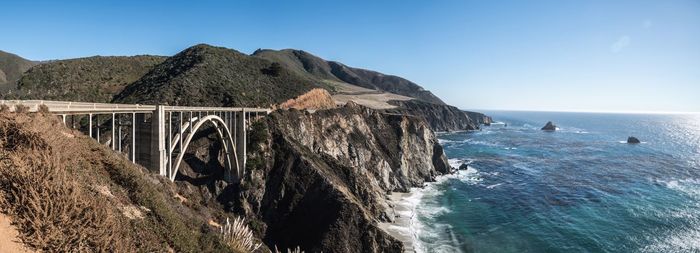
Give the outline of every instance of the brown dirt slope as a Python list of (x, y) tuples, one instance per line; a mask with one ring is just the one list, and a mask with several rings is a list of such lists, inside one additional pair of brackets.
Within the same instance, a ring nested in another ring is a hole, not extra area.
[(21, 241), (37, 250), (51, 252), (95, 252), (99, 251), (120, 252), (231, 252), (219, 239), (218, 230), (212, 221), (222, 221), (229, 217), (220, 208), (208, 206), (195, 196), (180, 192), (177, 186), (166, 179), (152, 174), (126, 160), (123, 156), (79, 133), (63, 127), (57, 119), (39, 114), (0, 113), (0, 209), (11, 216), (20, 233)]

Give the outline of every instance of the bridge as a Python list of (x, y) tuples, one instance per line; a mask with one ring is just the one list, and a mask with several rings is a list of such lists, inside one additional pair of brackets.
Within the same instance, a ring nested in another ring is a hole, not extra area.
[(224, 151), (225, 180), (232, 181), (240, 179), (244, 171), (246, 163), (246, 136), (250, 122), (270, 113), (271, 109), (263, 108), (220, 107), (197, 107), (129, 104), (93, 103), (37, 100), (0, 100), (0, 105), (10, 111), (24, 111), (31, 112), (46, 111), (57, 116), (68, 127), (80, 130), (98, 142), (110, 146), (113, 150), (125, 154), (130, 161), (141, 165), (174, 181), (184, 158), (185, 152), (200, 129), (207, 124), (213, 126)]

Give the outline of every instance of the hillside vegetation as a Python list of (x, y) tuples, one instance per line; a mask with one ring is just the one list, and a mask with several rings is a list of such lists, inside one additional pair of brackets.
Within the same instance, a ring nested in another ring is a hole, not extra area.
[(220, 224), (231, 217), (218, 206), (205, 202), (200, 195), (192, 193), (126, 160), (123, 155), (117, 153), (78, 132), (64, 127), (56, 118), (35, 114), (21, 114), (0, 112), (0, 211), (10, 215), (18, 228), (23, 243), (38, 251), (53, 252), (238, 252), (223, 241), (220, 235)]
[(17, 82), (17, 89), (13, 95), (5, 96), (9, 98), (77, 101), (88, 102), (110, 102), (114, 96), (120, 92), (129, 84), (133, 83), (147, 73), (155, 66), (164, 61), (167, 57), (142, 55), (129, 57), (117, 56), (106, 57), (100, 56), (47, 62), (32, 68), (23, 75)]
[(7, 92), (15, 87), (15, 82), (20, 78), (22, 74), (33, 66), (37, 64), (37, 63), (23, 58), (13, 54), (2, 51), (0, 51), (0, 95)]
[(132, 103), (181, 105), (200, 106), (229, 106), (268, 107), (298, 96), (320, 86), (311, 80), (270, 61), (257, 57), (252, 57), (234, 50), (221, 47), (217, 47), (201, 44), (189, 48), (169, 58), (140, 79), (129, 86), (115, 98), (115, 102)]
[(328, 61), (304, 51), (291, 49), (279, 50), (258, 50), (252, 55), (262, 58), (277, 62), (297, 73), (302, 73), (320, 80), (338, 81), (370, 89), (388, 92), (411, 97), (427, 102), (439, 104), (445, 104), (438, 97), (414, 83), (398, 76), (388, 75), (374, 71), (363, 69), (350, 67), (338, 62)]

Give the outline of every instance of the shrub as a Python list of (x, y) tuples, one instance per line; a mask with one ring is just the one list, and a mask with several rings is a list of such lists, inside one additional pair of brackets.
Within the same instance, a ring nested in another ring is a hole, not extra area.
[(50, 113), (48, 106), (44, 105), (46, 104), (41, 104), (40, 106), (39, 104), (38, 111), (39, 113), (46, 114)]
[(266, 75), (275, 76), (275, 77), (279, 76), (282, 70), (282, 67), (280, 63), (274, 62), (268, 67), (261, 70), (262, 73)]
[(230, 223), (227, 217), (225, 225), (221, 229), (221, 236), (223, 241), (232, 249), (238, 252), (252, 252), (256, 250), (261, 247), (261, 244), (255, 242), (255, 238), (252, 231), (245, 223), (245, 219), (238, 217), (233, 220), (233, 223)]
[(29, 111), (29, 107), (22, 105), (19, 104), (15, 106), (15, 113), (25, 113)]
[(11, 214), (18, 225), (24, 243), (41, 251), (56, 252), (124, 252), (128, 250), (129, 241), (119, 236), (120, 224), (112, 212), (92, 194), (81, 189), (75, 181), (70, 178), (59, 162), (49, 154), (35, 150), (25, 150), (21, 154), (6, 156), (0, 167), (0, 205), (4, 211)]
[(300, 247), (298, 247), (291, 249), (287, 249), (287, 251), (285, 252), (284, 251), (282, 252), (279, 251), (275, 245), (275, 249), (274, 253), (304, 253), (305, 252), (301, 250)]

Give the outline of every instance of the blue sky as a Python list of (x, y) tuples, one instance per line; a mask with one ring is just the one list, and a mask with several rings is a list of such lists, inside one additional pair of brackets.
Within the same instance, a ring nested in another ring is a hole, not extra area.
[(324, 58), (404, 77), (422, 85), (449, 103), (465, 109), (564, 110), (591, 111), (700, 111), (700, 1), (595, 1), (287, 1), (199, 1), (195, 3), (171, 1), (8, 1), (0, 0), (2, 31), (0, 49), (34, 60), (60, 59), (97, 55), (174, 54), (191, 45), (205, 43), (232, 48), (249, 54), (258, 48), (293, 48), (306, 50)]

